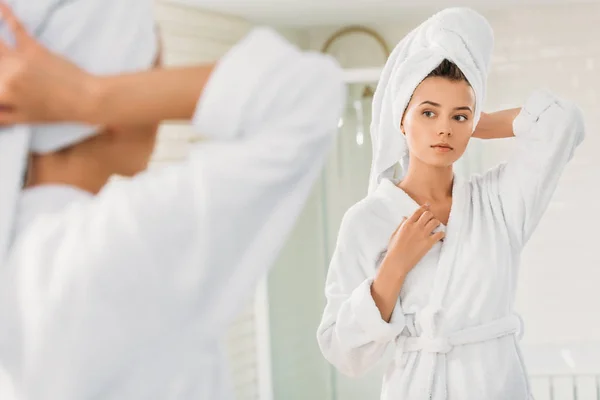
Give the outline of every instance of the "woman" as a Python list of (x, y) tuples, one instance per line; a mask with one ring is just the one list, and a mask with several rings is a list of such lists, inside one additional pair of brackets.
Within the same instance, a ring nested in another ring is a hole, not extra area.
[[(381, 359), (389, 345), (395, 344), (394, 356), (385, 374), (381, 399), (524, 400), (531, 396), (517, 341), (523, 326), (513, 307), (520, 253), (547, 207), (562, 172), (584, 135), (582, 117), (577, 107), (546, 92), (534, 92), (521, 109), (506, 110), (486, 115), (481, 113), (493, 38), (488, 22), (472, 10), (459, 8), (441, 11), (413, 31), (397, 47), (385, 66), (374, 100), (372, 133), (374, 153), (370, 191), (367, 197), (349, 209), (343, 219), (326, 283), (327, 303), (317, 335), (322, 354), (344, 374), (359, 377)], [(462, 156), (471, 137), (487, 139), (510, 137), (515, 135), (518, 149), (510, 161), (466, 181), (453, 174), (453, 164)], [(401, 165), (400, 177), (396, 176), (398, 161)]]
[[(175, 69), (149, 69), (158, 57), (151, 1), (79, 0), (57, 4), (54, 0), (12, 1), (12, 5), (24, 24), (3, 4), (2, 19), (13, 33), (2, 32), (4, 40), (14, 39), (14, 47), (4, 43), (0, 49), (0, 117), (7, 128), (0, 131), (0, 334), (0, 399), (232, 399), (220, 341), (227, 327), (273, 261), (291, 229), (320, 170), (339, 120), (344, 94), (339, 68), (326, 56), (302, 53), (270, 30), (260, 29), (249, 34), (215, 65)], [(163, 119), (192, 119), (195, 129), (213, 140), (195, 144), (187, 161), (161, 170), (144, 173), (154, 144), (157, 124)], [(38, 125), (43, 122), (81, 122), (77, 125)], [(130, 178), (107, 183), (113, 173)], [(20, 191), (27, 167), (26, 189)]]

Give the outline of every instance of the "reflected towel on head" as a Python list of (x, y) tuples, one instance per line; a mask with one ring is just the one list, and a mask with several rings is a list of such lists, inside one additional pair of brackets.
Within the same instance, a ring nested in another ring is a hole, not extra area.
[[(29, 32), (40, 42), (54, 52), (64, 56), (82, 68), (95, 74), (104, 75), (150, 69), (156, 57), (158, 46), (151, 0), (6, 0), (6, 4), (10, 6)], [(77, 124), (53, 124), (55, 125), (16, 126), (0, 130), (0, 263), (4, 262), (11, 239), (18, 198), (21, 190), (29, 152), (47, 153), (63, 149), (94, 135), (98, 131), (96, 127)], [(15, 42), (6, 25), (2, 23), (0, 27), (0, 37), (10, 44)]]

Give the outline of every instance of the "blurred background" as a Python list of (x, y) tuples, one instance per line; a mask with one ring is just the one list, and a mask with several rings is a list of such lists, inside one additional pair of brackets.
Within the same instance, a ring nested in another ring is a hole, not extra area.
[[(381, 69), (391, 48), (407, 33), (435, 11), (458, 4), (443, 0), (184, 0), (178, 1), (156, 0), (156, 15), (164, 40), (166, 63), (171, 66), (215, 61), (255, 25), (271, 25), (301, 48), (330, 53), (345, 67), (349, 93), (346, 111), (339, 124), (340, 134), (323, 173), (291, 237), (272, 272), (231, 328), (229, 339), (231, 365), (239, 400), (378, 400), (383, 364), (363, 379), (348, 379), (339, 374), (322, 358), (314, 336), (324, 305), (324, 281), (341, 219), (347, 208), (365, 196), (371, 155), (369, 133), (371, 98)], [(600, 137), (597, 133), (600, 123), (600, 1), (544, 0), (473, 0), (459, 4), (473, 7), (487, 17), (495, 30), (496, 41), (485, 112), (521, 105), (533, 88), (546, 87), (579, 103), (586, 116), (588, 137), (565, 173), (553, 201), (523, 257), (516, 306), (527, 324), (522, 344), (536, 400), (600, 400), (600, 253), (598, 249), (598, 201), (600, 178)], [(485, 143), (474, 139), (456, 169), (461, 175), (481, 172), (506, 159), (513, 145), (511, 138)], [(190, 142), (197, 140), (187, 124), (175, 122), (163, 125), (153, 165), (175, 162), (186, 156)]]

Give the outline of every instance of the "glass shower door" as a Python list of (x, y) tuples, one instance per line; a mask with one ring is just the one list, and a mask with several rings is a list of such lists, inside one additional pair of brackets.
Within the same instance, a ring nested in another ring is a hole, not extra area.
[[(329, 259), (334, 251), (338, 232), (344, 213), (354, 204), (366, 196), (368, 187), (368, 181), (372, 157), (371, 143), (369, 129), (371, 118), (371, 106), (372, 98), (365, 84), (351, 84), (348, 91), (349, 96), (345, 112), (339, 124), (340, 131), (337, 137), (334, 150), (329, 160), (324, 173), (324, 187), (323, 195), (325, 222), (326, 251)], [(368, 375), (359, 379), (350, 379), (341, 374), (332, 367), (332, 383), (333, 399), (338, 400), (355, 400), (378, 399), (379, 395), (384, 364), (377, 367)]]

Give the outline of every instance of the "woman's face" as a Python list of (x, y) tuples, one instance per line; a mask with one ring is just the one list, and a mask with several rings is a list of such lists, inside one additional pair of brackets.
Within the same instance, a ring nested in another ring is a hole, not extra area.
[(474, 92), (469, 84), (465, 81), (452, 81), (443, 77), (428, 77), (416, 89), (404, 114), (400, 129), (405, 134), (409, 151), (411, 158), (416, 157), (425, 164), (437, 167), (448, 167), (460, 158), (465, 151), (473, 130), (473, 121), (475, 102)]

